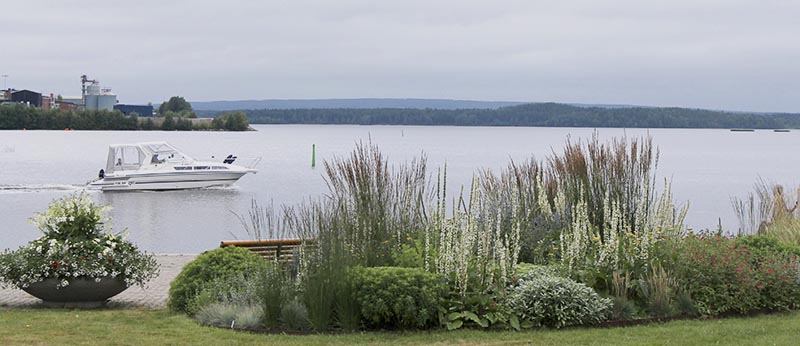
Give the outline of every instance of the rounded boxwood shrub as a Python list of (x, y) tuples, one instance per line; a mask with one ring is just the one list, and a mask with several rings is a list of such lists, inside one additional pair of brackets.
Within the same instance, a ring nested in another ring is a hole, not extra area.
[(532, 272), (520, 278), (517, 285), (511, 288), (508, 299), (509, 304), (520, 318), (531, 323), (535, 326), (542, 326), (558, 328), (566, 326), (592, 324), (604, 321), (611, 311), (612, 303), (610, 299), (601, 297), (590, 287), (567, 278), (547, 274), (546, 269)]
[(373, 328), (402, 329), (413, 329), (429, 327), (437, 323), (439, 308), (448, 291), (447, 285), (442, 277), (425, 271), (419, 268), (381, 267), (357, 268), (351, 275), (355, 298), (361, 307), (361, 315), (368, 326)]
[(257, 255), (244, 248), (231, 246), (205, 252), (186, 265), (181, 272), (170, 284), (168, 306), (172, 311), (192, 314), (196, 311), (190, 311), (190, 302), (208, 285), (216, 281), (230, 279), (240, 276), (258, 275), (264, 267), (265, 261)]

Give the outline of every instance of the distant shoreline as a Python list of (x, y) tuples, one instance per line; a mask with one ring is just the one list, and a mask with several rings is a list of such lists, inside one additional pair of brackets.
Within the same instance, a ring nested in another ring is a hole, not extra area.
[[(423, 109), (401, 108), (315, 108), (293, 109), (261, 109), (239, 110), (248, 116), (250, 124), (305, 124), (328, 125), (397, 125), (420, 126), (484, 126), (507, 127), (567, 127), (612, 128), (741, 129), (759, 129), (780, 130), (800, 128), (800, 113), (749, 113), (729, 112), (682, 108), (628, 107), (607, 108), (550, 103), (535, 103), (489, 109)], [(202, 116), (217, 114), (212, 111), (197, 111)]]
[(167, 112), (165, 116), (153, 117), (154, 116), (140, 117), (134, 113), (130, 115), (126, 115), (118, 111), (96, 110), (68, 110), (35, 108), (19, 104), (0, 106), (0, 130), (83, 130), (106, 131), (151, 131), (155, 130), (170, 131), (252, 131), (247, 118), (243, 112), (226, 112), (218, 114), (212, 118), (197, 118), (193, 116), (182, 116)]

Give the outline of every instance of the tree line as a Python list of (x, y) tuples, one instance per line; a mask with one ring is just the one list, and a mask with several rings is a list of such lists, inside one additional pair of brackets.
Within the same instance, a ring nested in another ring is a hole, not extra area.
[(211, 130), (244, 131), (249, 128), (249, 121), (243, 112), (228, 112), (218, 114), (212, 121), (202, 122), (194, 122), (187, 116), (180, 116), (181, 112), (166, 111), (164, 116), (159, 118), (145, 117), (140, 118), (135, 113), (129, 116), (117, 111), (95, 110), (73, 110), (43, 109), (19, 105), (5, 105), (0, 107), (0, 130), (60, 130), (64, 129), (81, 130), (161, 130), (174, 131)]
[(252, 124), (347, 124), (370, 125), (439, 125), (462, 126), (524, 126), (547, 127), (611, 127), (634, 128), (748, 128), (757, 129), (800, 128), (800, 114), (788, 113), (767, 114), (757, 113), (741, 113), (682, 108), (628, 107), (613, 108), (595, 107), (584, 107), (553, 103), (535, 103), (492, 109), (458, 109), (454, 110), (390, 108), (366, 109), (343, 108), (329, 109), (277, 109), (243, 110)]

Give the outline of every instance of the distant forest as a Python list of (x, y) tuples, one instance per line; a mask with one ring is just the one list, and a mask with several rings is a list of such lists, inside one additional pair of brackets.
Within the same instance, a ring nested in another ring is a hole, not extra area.
[(765, 114), (761, 113), (743, 113), (680, 108), (632, 107), (586, 107), (552, 103), (533, 103), (494, 109), (425, 109), (391, 108), (359, 109), (351, 108), (309, 109), (277, 109), (243, 110), (252, 124), (347, 124), (370, 125), (441, 125), (464, 126), (524, 126), (547, 127), (609, 127), (632, 128), (737, 128), (770, 129), (800, 128), (800, 114), (790, 113)]
[(145, 117), (139, 118), (135, 113), (129, 116), (117, 111), (95, 110), (71, 110), (43, 109), (19, 105), (0, 105), (0, 130), (60, 130), (64, 129), (81, 130), (153, 130), (176, 131), (210, 130), (243, 131), (249, 130), (249, 124), (246, 116), (241, 112), (225, 112), (217, 114), (212, 121), (193, 122), (188, 116), (180, 116), (178, 112), (167, 111), (164, 117), (160, 117), (156, 120), (152, 117)]

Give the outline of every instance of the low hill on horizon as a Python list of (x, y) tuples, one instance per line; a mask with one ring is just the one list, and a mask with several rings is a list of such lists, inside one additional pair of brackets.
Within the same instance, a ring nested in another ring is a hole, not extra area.
[(218, 111), (272, 109), (324, 109), (341, 108), (362, 109), (385, 108), (418, 109), (496, 109), (501, 107), (519, 105), (529, 102), (503, 101), (484, 101), (440, 99), (398, 98), (354, 98), (352, 99), (275, 99), (253, 100), (217, 101), (205, 101), (191, 102), (192, 108), (199, 111)]
[(581, 106), (553, 103), (527, 103), (491, 109), (430, 109), (390, 108), (259, 109), (242, 110), (248, 117), (251, 124), (342, 124), (365, 125), (415, 125), (438, 126), (519, 126), (542, 127), (577, 127), (654, 128), (724, 128), (773, 129), (800, 128), (800, 113), (751, 113), (718, 111), (672, 107), (667, 108), (634, 106), (609, 107)]

